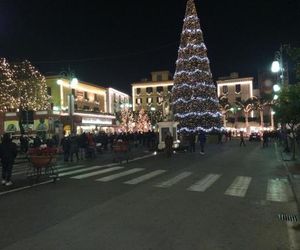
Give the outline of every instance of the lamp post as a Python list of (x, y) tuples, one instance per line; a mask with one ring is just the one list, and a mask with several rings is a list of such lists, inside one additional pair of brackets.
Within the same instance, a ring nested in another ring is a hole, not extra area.
[[(72, 92), (72, 88), (78, 85), (78, 80), (72, 73), (67, 75), (69, 75), (67, 82), (70, 91), (68, 95), (68, 112), (70, 119), (70, 128), (72, 134), (74, 131), (74, 125), (73, 121), (74, 111), (74, 97)], [(61, 103), (61, 107), (62, 109), (63, 101), (63, 96), (62, 92), (63, 90), (63, 86), (65, 81), (61, 79), (58, 79), (57, 82), (58, 86), (59, 84), (61, 88), (61, 94), (62, 98)]]
[[(272, 103), (275, 104), (279, 97), (278, 93), (281, 91), (281, 90), (283, 86), (288, 84), (288, 74), (286, 78), (285, 76), (285, 72), (288, 72), (288, 68), (287, 63), (285, 66), (283, 60), (283, 56), (284, 48), (288, 48), (288, 45), (281, 45), (279, 51), (275, 52), (275, 59), (272, 63), (271, 70), (272, 72), (277, 74), (276, 82), (273, 86), (273, 90), (274, 94)], [(271, 120), (271, 126), (273, 130), (274, 128), (274, 117), (275, 113), (272, 108), (270, 108)]]
[(157, 111), (156, 110), (156, 108), (155, 107), (151, 107), (150, 109), (151, 119), (151, 124), (152, 128), (151, 129), (153, 128), (153, 112)]

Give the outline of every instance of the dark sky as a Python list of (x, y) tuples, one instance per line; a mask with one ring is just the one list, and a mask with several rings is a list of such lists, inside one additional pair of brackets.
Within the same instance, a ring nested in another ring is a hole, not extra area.
[[(168, 69), (174, 73), (177, 53), (185, 10), (186, 0), (122, 0), (0, 0), (0, 57), (5, 57), (12, 61), (26, 58), (33, 62), (44, 74), (53, 73), (58, 73), (69, 66), (73, 69), (79, 79), (114, 87), (129, 92), (131, 83), (149, 76), (151, 71)], [(300, 0), (195, 0), (198, 11), (211, 64), (211, 68), (215, 79), (233, 72), (239, 72), (241, 76), (257, 76), (257, 70), (268, 69), (276, 51), (282, 43), (289, 43), (294, 46), (300, 46)]]

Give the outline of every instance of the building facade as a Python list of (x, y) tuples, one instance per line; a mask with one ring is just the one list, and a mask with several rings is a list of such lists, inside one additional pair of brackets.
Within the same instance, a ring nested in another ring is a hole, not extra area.
[[(129, 103), (130, 97), (126, 94), (114, 89), (102, 87), (97, 85), (82, 81), (78, 81), (75, 85), (70, 84), (70, 79), (59, 76), (46, 76), (47, 90), (51, 109), (46, 111), (34, 111), (1, 113), (0, 119), (1, 125), (0, 124), (1, 133), (7, 132), (16, 134), (20, 133), (19, 121), (21, 120), (26, 132), (35, 134), (39, 132), (45, 132), (48, 134), (62, 134), (63, 132), (70, 133), (72, 129), (74, 132), (81, 133), (85, 131), (91, 132), (101, 130), (107, 132), (114, 132), (116, 127), (115, 113), (120, 107), (119, 103)], [(118, 106), (108, 105), (117, 101)]]
[(133, 110), (137, 111), (143, 108), (143, 109), (147, 111), (154, 110), (161, 110), (164, 115), (168, 115), (171, 110), (171, 94), (172, 88), (174, 84), (173, 80), (171, 80), (171, 73), (168, 71), (157, 71), (151, 73), (151, 80), (145, 80), (138, 82), (132, 84), (132, 100)]
[(254, 77), (240, 78), (237, 73), (233, 73), (228, 77), (221, 77), (217, 82), (217, 91), (218, 97), (225, 97), (228, 101), (231, 106), (231, 109), (226, 111), (223, 110), (224, 120), (224, 126), (234, 131), (244, 130), (248, 133), (253, 132), (257, 132), (266, 129), (273, 129), (274, 125), (274, 121), (272, 111), (268, 105), (265, 106), (263, 110), (258, 110), (252, 109), (247, 120), (245, 117), (245, 113), (240, 106), (235, 104), (245, 101), (251, 98), (257, 99), (258, 103), (261, 96), (261, 92), (262, 92), (260, 88), (254, 88)]
[(107, 90), (107, 94), (106, 98), (107, 112), (112, 114), (116, 114), (118, 112), (122, 110), (122, 108), (131, 106), (131, 102), (130, 97), (128, 94), (124, 93), (113, 88), (108, 88)]
[(253, 83), (254, 78), (252, 77), (244, 78), (240, 78), (235, 74), (231, 74), (231, 78), (220, 78), (217, 82), (217, 91), (218, 97), (225, 96), (227, 97), (229, 103), (233, 103), (237, 102), (244, 101), (250, 98), (253, 98), (254, 94)]

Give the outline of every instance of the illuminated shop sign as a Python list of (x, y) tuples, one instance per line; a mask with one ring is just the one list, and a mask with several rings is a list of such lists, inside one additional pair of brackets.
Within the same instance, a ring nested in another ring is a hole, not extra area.
[(111, 119), (99, 118), (82, 118), (82, 124), (92, 124), (107, 125), (112, 125), (112, 121)]

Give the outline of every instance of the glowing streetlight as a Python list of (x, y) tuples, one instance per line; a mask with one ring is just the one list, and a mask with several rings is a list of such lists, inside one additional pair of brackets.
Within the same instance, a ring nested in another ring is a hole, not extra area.
[(280, 70), (281, 69), (279, 61), (273, 61), (271, 68), (271, 71), (274, 73), (278, 73)]
[(278, 100), (279, 96), (275, 94), (273, 98), (273, 100)]
[(277, 84), (276, 83), (273, 87), (274, 92), (279, 92), (281, 89), (279, 85)]

